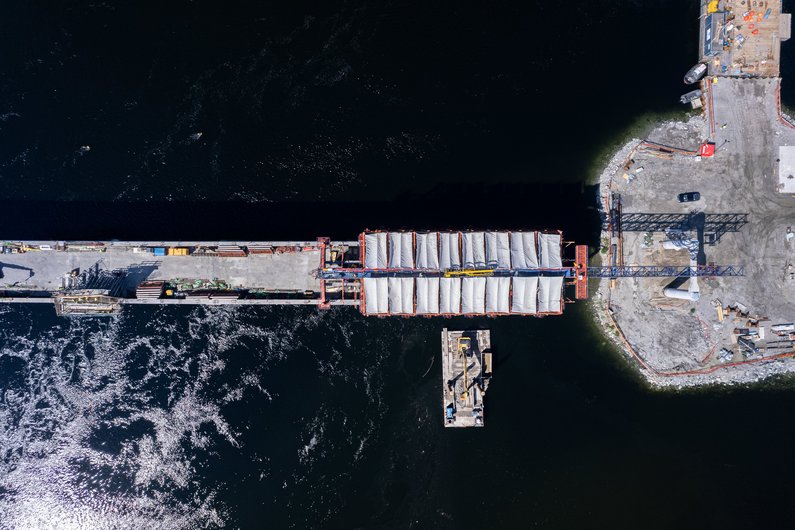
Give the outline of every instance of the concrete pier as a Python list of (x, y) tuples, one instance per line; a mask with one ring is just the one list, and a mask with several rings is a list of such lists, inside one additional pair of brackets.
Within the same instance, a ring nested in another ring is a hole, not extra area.
[(166, 305), (319, 305), (358, 305), (356, 285), (328, 285), (317, 275), (320, 268), (350, 252), (354, 260), (358, 255), (358, 241), (333, 242), (322, 239), (314, 241), (4, 241), (0, 249), (0, 303), (55, 303), (58, 314), (104, 314), (116, 312), (123, 305), (143, 304)]
[[(254, 254), (244, 257), (188, 256), (155, 256), (149, 251), (138, 251), (138, 247), (122, 247), (118, 246), (105, 246), (103, 251), (88, 251), (76, 252), (51, 250), (29, 251), (22, 253), (0, 255), (0, 266), (3, 276), (0, 280), (0, 289), (55, 292), (66, 287), (65, 280), (73, 270), (78, 269), (82, 272), (96, 267), (108, 271), (121, 270), (126, 272), (126, 289), (134, 291), (138, 283), (145, 280), (162, 280), (166, 281), (212, 279), (221, 280), (231, 288), (272, 290), (273, 289), (320, 292), (320, 283), (313, 272), (320, 267), (320, 249), (314, 245), (310, 250), (280, 254)], [(160, 244), (152, 244), (151, 247), (162, 248)]]

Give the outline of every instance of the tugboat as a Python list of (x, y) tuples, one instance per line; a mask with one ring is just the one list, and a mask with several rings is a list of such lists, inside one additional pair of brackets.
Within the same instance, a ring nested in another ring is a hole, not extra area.
[(688, 70), (684, 77), (684, 84), (693, 84), (700, 80), (703, 77), (707, 70), (707, 65), (703, 63), (698, 63)]

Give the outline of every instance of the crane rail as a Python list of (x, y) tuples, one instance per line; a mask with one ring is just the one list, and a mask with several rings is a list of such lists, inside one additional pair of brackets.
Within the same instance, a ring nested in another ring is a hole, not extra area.
[(693, 267), (687, 266), (628, 266), (588, 267), (587, 272), (590, 277), (610, 278), (629, 277), (711, 277), (715, 276), (728, 277), (737, 277), (745, 275), (744, 266), (729, 265), (725, 266), (697, 266)]
[[(413, 277), (417, 278), (448, 277), (529, 277), (538, 276), (548, 277), (555, 276), (569, 278), (576, 278), (579, 269), (575, 267), (564, 267), (557, 269), (467, 269), (451, 271), (418, 269), (385, 269), (377, 270), (332, 268), (319, 270), (316, 275), (323, 280), (354, 280), (366, 278), (391, 277), (400, 278)], [(735, 265), (719, 266), (623, 266), (585, 267), (588, 277), (608, 278), (629, 277), (682, 277), (745, 276), (744, 266)]]

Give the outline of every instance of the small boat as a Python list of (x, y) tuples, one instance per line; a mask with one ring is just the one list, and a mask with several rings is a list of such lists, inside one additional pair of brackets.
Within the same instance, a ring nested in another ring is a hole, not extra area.
[(692, 101), (698, 99), (702, 96), (702, 90), (698, 89), (689, 92), (680, 96), (680, 102), (684, 104), (690, 103)]
[(698, 63), (688, 70), (684, 77), (684, 84), (694, 84), (703, 77), (707, 70), (706, 64), (702, 63)]

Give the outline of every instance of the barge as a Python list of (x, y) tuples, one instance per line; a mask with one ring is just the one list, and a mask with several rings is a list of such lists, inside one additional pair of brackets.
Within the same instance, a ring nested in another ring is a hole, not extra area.
[(489, 330), (450, 331), (446, 327), (442, 332), (442, 369), (444, 420), (444, 427), (483, 427), (485, 423), (485, 415), (484, 398), (492, 376), (492, 356)]

